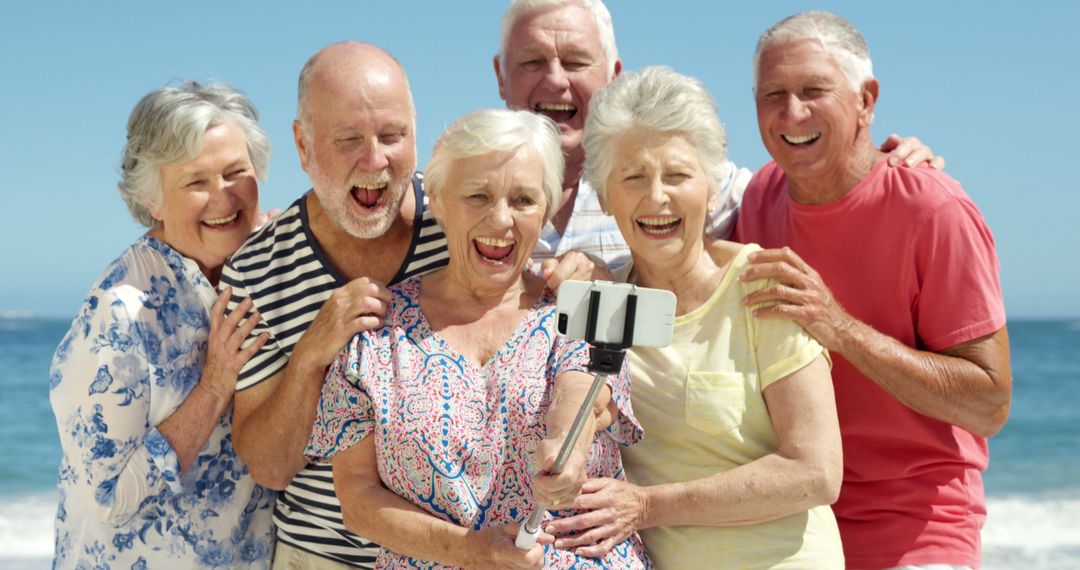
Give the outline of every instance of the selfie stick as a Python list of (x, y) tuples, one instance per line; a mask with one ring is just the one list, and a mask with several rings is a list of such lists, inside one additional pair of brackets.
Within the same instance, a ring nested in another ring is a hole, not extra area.
[[(637, 297), (632, 291), (627, 298), (622, 341), (617, 343), (595, 342), (595, 333), (597, 324), (601, 292), (595, 289), (590, 292), (585, 339), (590, 345), (588, 370), (594, 373), (595, 377), (584, 401), (579, 409), (549, 473), (554, 476), (561, 472), (584, 426), (585, 422), (608, 375), (619, 374), (625, 355), (625, 349), (633, 345), (634, 325)], [(522, 550), (527, 550), (533, 546), (537, 539), (545, 510), (540, 508), (532, 513), (525, 523), (521, 526), (515, 540), (515, 546)]]

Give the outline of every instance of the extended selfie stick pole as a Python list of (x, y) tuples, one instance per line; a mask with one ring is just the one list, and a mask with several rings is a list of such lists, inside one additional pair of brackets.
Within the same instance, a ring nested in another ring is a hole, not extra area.
[[(618, 343), (595, 342), (595, 334), (600, 302), (600, 291), (594, 289), (590, 293), (585, 339), (590, 345), (589, 349), (590, 359), (587, 370), (594, 373), (595, 377), (584, 401), (579, 409), (549, 473), (554, 476), (561, 472), (584, 426), (585, 422), (608, 375), (617, 374), (621, 368), (625, 354), (625, 349), (633, 345), (634, 323), (637, 297), (633, 292), (628, 296), (623, 331), (623, 340)], [(535, 510), (520, 528), (514, 544), (520, 549), (527, 550), (533, 546), (537, 539), (544, 513), (544, 509)]]

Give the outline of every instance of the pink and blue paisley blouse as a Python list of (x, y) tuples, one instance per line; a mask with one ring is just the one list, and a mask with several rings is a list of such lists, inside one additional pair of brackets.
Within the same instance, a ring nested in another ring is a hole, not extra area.
[[(562, 372), (587, 370), (588, 350), (586, 343), (554, 334), (556, 314), (551, 294), (546, 294), (529, 311), (508, 340), (489, 362), (478, 369), (431, 329), (419, 306), (420, 277), (415, 277), (390, 288), (394, 298), (388, 307), (385, 327), (355, 335), (328, 371), (307, 455), (326, 460), (368, 436), (374, 436), (378, 471), (387, 488), (437, 517), (473, 529), (523, 521), (537, 506), (531, 492), (531, 477), (537, 470), (530, 457), (545, 435), (544, 421), (554, 384)], [(595, 437), (587, 459), (588, 476), (624, 479), (618, 444), (631, 445), (644, 435), (631, 409), (629, 376), (626, 369), (607, 380), (619, 413), (613, 424)], [(567, 551), (545, 547), (545, 568), (651, 568), (639, 537), (635, 533), (602, 559), (579, 558)], [(383, 549), (377, 562), (380, 568), (444, 568), (441, 564), (411, 558)], [(547, 514), (547, 518), (572, 515), (570, 510)]]

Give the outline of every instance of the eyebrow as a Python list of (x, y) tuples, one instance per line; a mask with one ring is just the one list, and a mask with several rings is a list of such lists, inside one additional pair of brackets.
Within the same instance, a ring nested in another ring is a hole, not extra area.
[[(524, 46), (520, 46), (516, 52), (511, 55), (517, 59), (524, 57), (530, 57), (540, 55), (546, 57), (550, 50), (545, 47), (534, 45), (528, 45)], [(578, 46), (571, 45), (564, 48), (564, 55), (572, 57), (583, 57), (591, 59), (596, 59), (596, 55), (592, 54), (585, 48)]]
[[(201, 169), (182, 174), (180, 178), (183, 181), (189, 181), (206, 176), (209, 170), (205, 169)], [(244, 157), (239, 157), (234, 160), (225, 166), (224, 171), (228, 172), (236, 168), (245, 162)]]

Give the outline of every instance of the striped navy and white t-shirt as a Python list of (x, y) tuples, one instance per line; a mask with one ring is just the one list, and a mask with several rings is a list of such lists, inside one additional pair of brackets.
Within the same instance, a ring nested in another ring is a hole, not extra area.
[[(263, 320), (251, 336), (267, 333), (269, 339), (261, 350), (245, 365), (239, 376), (237, 390), (250, 388), (284, 369), (296, 344), (333, 291), (348, 282), (331, 265), (312, 235), (308, 220), (305, 195), (244, 244), (225, 265), (220, 283), (233, 288), (230, 311), (246, 297), (251, 297)], [(309, 463), (279, 496), (274, 514), (278, 540), (322, 556), (359, 567), (373, 567), (380, 547), (344, 529), (340, 503), (334, 493), (331, 465)], [(446, 238), (429, 211), (419, 175), (413, 178), (413, 189), (417, 204), (412, 242), (401, 267), (389, 285), (443, 266), (447, 263)]]

